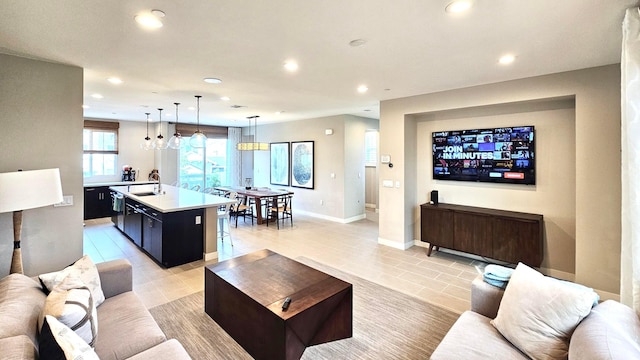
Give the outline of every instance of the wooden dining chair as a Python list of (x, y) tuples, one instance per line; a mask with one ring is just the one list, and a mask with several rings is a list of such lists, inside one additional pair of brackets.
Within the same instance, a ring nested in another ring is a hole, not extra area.
[(252, 226), (254, 224), (253, 209), (249, 203), (248, 205), (246, 197), (237, 195), (237, 193), (233, 192), (229, 194), (230, 199), (237, 199), (236, 203), (232, 204), (231, 207), (232, 215), (235, 216), (235, 226), (237, 229), (238, 223), (238, 218), (241, 214), (243, 216), (243, 220), (246, 224), (246, 216), (248, 215), (251, 219)]
[(293, 224), (291, 206), (292, 195), (288, 194), (273, 197), (269, 200), (267, 208), (267, 227), (272, 219), (275, 220), (278, 230), (279, 228), (280, 221), (284, 222), (288, 217), (290, 219), (291, 227)]

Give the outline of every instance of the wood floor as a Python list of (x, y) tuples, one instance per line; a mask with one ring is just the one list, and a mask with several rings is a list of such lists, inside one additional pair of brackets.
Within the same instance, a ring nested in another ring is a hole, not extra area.
[[(426, 248), (416, 246), (404, 251), (377, 244), (378, 234), (377, 214), (367, 211), (367, 219), (347, 224), (342, 224), (308, 216), (295, 214), (293, 228), (287, 223), (278, 230), (275, 226), (253, 225), (248, 221), (245, 225), (240, 217), (238, 228), (231, 227), (233, 246), (228, 238), (218, 240), (218, 260), (224, 260), (261, 249), (269, 249), (291, 258), (303, 256), (349, 273), (460, 313), (470, 308), (470, 282), (483, 270), (485, 263), (441, 252), (437, 252), (430, 257), (426, 257)], [(134, 291), (140, 296), (148, 308), (169, 302), (204, 289), (204, 261), (199, 261), (168, 269), (160, 267), (114, 227), (109, 218), (86, 221), (84, 231), (84, 253), (90, 255), (95, 263), (125, 257), (133, 264)]]

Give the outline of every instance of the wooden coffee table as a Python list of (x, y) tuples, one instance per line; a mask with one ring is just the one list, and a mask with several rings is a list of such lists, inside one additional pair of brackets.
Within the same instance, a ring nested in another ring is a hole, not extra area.
[[(315, 269), (268, 250), (262, 250), (205, 267), (205, 312), (215, 321), (252, 356), (256, 359), (300, 359), (306, 347), (336, 340), (352, 337), (352, 285)], [(286, 297), (291, 297), (291, 302), (287, 310), (281, 309)]]

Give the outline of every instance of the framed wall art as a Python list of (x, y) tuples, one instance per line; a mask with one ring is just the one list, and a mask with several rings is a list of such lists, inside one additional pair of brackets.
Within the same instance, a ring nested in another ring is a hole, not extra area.
[(291, 186), (310, 189), (314, 189), (314, 141), (304, 141), (300, 142), (291, 142)]
[(273, 185), (289, 186), (289, 169), (290, 163), (289, 142), (279, 142), (275, 143), (270, 143), (270, 183)]

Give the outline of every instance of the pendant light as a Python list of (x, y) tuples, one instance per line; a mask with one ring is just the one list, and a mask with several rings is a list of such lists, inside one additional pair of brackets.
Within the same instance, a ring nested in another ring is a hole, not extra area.
[(175, 123), (176, 129), (173, 135), (170, 139), (168, 143), (168, 147), (172, 149), (178, 149), (180, 148), (182, 143), (182, 139), (181, 135), (178, 131), (178, 106), (181, 104), (176, 102), (177, 103), (174, 103), (176, 107), (176, 125)]
[(258, 142), (257, 135), (257, 119), (259, 116), (255, 115), (246, 118), (249, 119), (249, 130), (252, 126), (252, 120), (253, 122), (253, 141), (249, 142), (241, 142), (237, 144), (237, 150), (244, 151), (253, 151), (258, 150), (262, 151), (269, 150), (269, 143), (264, 143)]
[(148, 131), (150, 119), (149, 117), (150, 113), (145, 113), (147, 117), (146, 120), (146, 136), (140, 146), (141, 149), (148, 150), (153, 149), (153, 145), (154, 145), (152, 141), (148, 134)]
[(168, 144), (167, 140), (165, 140), (161, 133), (162, 127), (162, 121), (161, 116), (163, 108), (158, 108), (159, 112), (159, 134), (154, 142), (153, 142), (155, 146), (154, 147), (159, 150), (167, 149), (168, 145)]
[(207, 137), (199, 130), (199, 114), (200, 108), (199, 103), (202, 96), (198, 95), (196, 95), (197, 103), (197, 129), (195, 133), (191, 136), (190, 141), (190, 145), (195, 148), (204, 148), (206, 144)]

